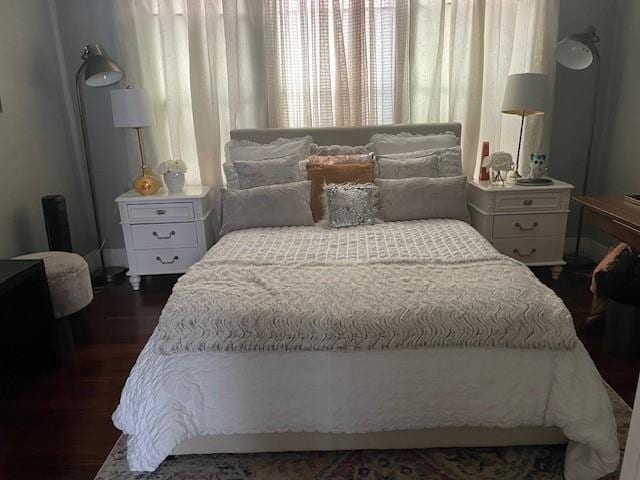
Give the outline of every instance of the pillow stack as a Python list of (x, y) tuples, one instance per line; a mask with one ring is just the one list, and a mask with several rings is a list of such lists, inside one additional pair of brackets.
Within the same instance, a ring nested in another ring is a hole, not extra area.
[[(372, 186), (374, 165), (370, 154), (366, 153), (366, 147), (335, 146), (320, 147), (315, 146), (316, 153), (310, 157), (307, 166), (309, 180), (311, 181), (311, 208), (314, 220), (318, 222), (326, 220), (333, 226), (337, 226), (336, 222), (331, 221), (328, 207), (331, 203), (327, 204), (325, 196), (325, 187), (329, 185), (367, 184)], [(334, 195), (340, 196), (340, 192), (334, 189)], [(341, 222), (343, 226), (348, 226)]]
[(220, 234), (224, 235), (232, 231), (246, 228), (306, 225), (314, 225), (310, 207), (310, 183), (307, 178), (306, 169), (306, 162), (310, 152), (312, 138), (308, 136), (300, 138), (280, 138), (268, 144), (259, 144), (255, 142), (231, 140), (225, 147), (226, 160), (223, 166), (227, 182), (227, 189), (223, 191), (223, 223)]
[(371, 224), (379, 218), (384, 221), (394, 221), (436, 218), (450, 218), (468, 220), (466, 205), (466, 179), (462, 173), (461, 149), (456, 134), (448, 133), (432, 135), (415, 135), (407, 133), (373, 135), (368, 146), (315, 145), (311, 136), (296, 138), (280, 138), (268, 144), (231, 140), (225, 147), (226, 158), (224, 169), (227, 180), (227, 188), (223, 194), (223, 225), (221, 234), (245, 228), (305, 225), (321, 222), (335, 228)]
[(376, 169), (376, 177), (375, 184), (378, 188), (380, 217), (385, 221), (414, 220), (436, 218), (448, 218), (468, 220), (466, 201), (466, 179), (463, 175), (462, 167), (461, 150), (457, 136), (452, 133), (429, 135), (414, 135), (407, 133), (401, 133), (397, 135), (383, 134), (372, 136), (368, 147), (375, 153)]

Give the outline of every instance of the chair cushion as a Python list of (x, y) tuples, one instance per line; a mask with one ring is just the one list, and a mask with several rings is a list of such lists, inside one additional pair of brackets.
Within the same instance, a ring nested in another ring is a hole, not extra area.
[(33, 253), (16, 257), (14, 259), (29, 260), (43, 259), (44, 263), (54, 315), (57, 318), (68, 316), (87, 306), (93, 300), (93, 293), (89, 268), (87, 262), (79, 255), (72, 253), (55, 251)]

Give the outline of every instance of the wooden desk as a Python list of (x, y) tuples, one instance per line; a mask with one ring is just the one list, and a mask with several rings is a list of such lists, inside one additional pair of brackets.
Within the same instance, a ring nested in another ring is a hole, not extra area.
[(623, 242), (628, 244), (635, 250), (640, 250), (640, 207), (624, 200), (623, 196), (606, 196), (600, 197), (582, 196), (574, 197), (575, 201), (585, 207), (587, 219), (590, 224), (599, 229)]

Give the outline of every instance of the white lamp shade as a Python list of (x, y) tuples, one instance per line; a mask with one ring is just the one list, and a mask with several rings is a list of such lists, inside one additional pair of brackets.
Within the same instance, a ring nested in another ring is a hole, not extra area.
[(146, 91), (142, 89), (133, 88), (129, 88), (123, 89), (115, 89), (111, 91), (111, 95), (113, 119), (114, 126), (118, 128), (138, 128), (151, 126), (154, 122), (150, 99)]
[(543, 114), (546, 107), (548, 76), (538, 73), (521, 73), (508, 76), (502, 108), (502, 113), (524, 116)]

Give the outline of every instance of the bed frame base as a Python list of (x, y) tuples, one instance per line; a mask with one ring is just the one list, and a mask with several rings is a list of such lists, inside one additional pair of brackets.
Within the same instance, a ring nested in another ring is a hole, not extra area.
[(183, 442), (173, 451), (173, 455), (196, 454), (278, 452), (293, 451), (320, 451), (343, 450), (437, 448), (456, 447), (495, 447), (521, 445), (546, 445), (567, 443), (567, 439), (559, 428), (549, 427), (489, 428), (479, 427), (445, 427), (420, 430), (406, 430), (352, 434), (339, 434), (308, 432), (293, 432), (250, 434), (226, 434), (195, 437)]

